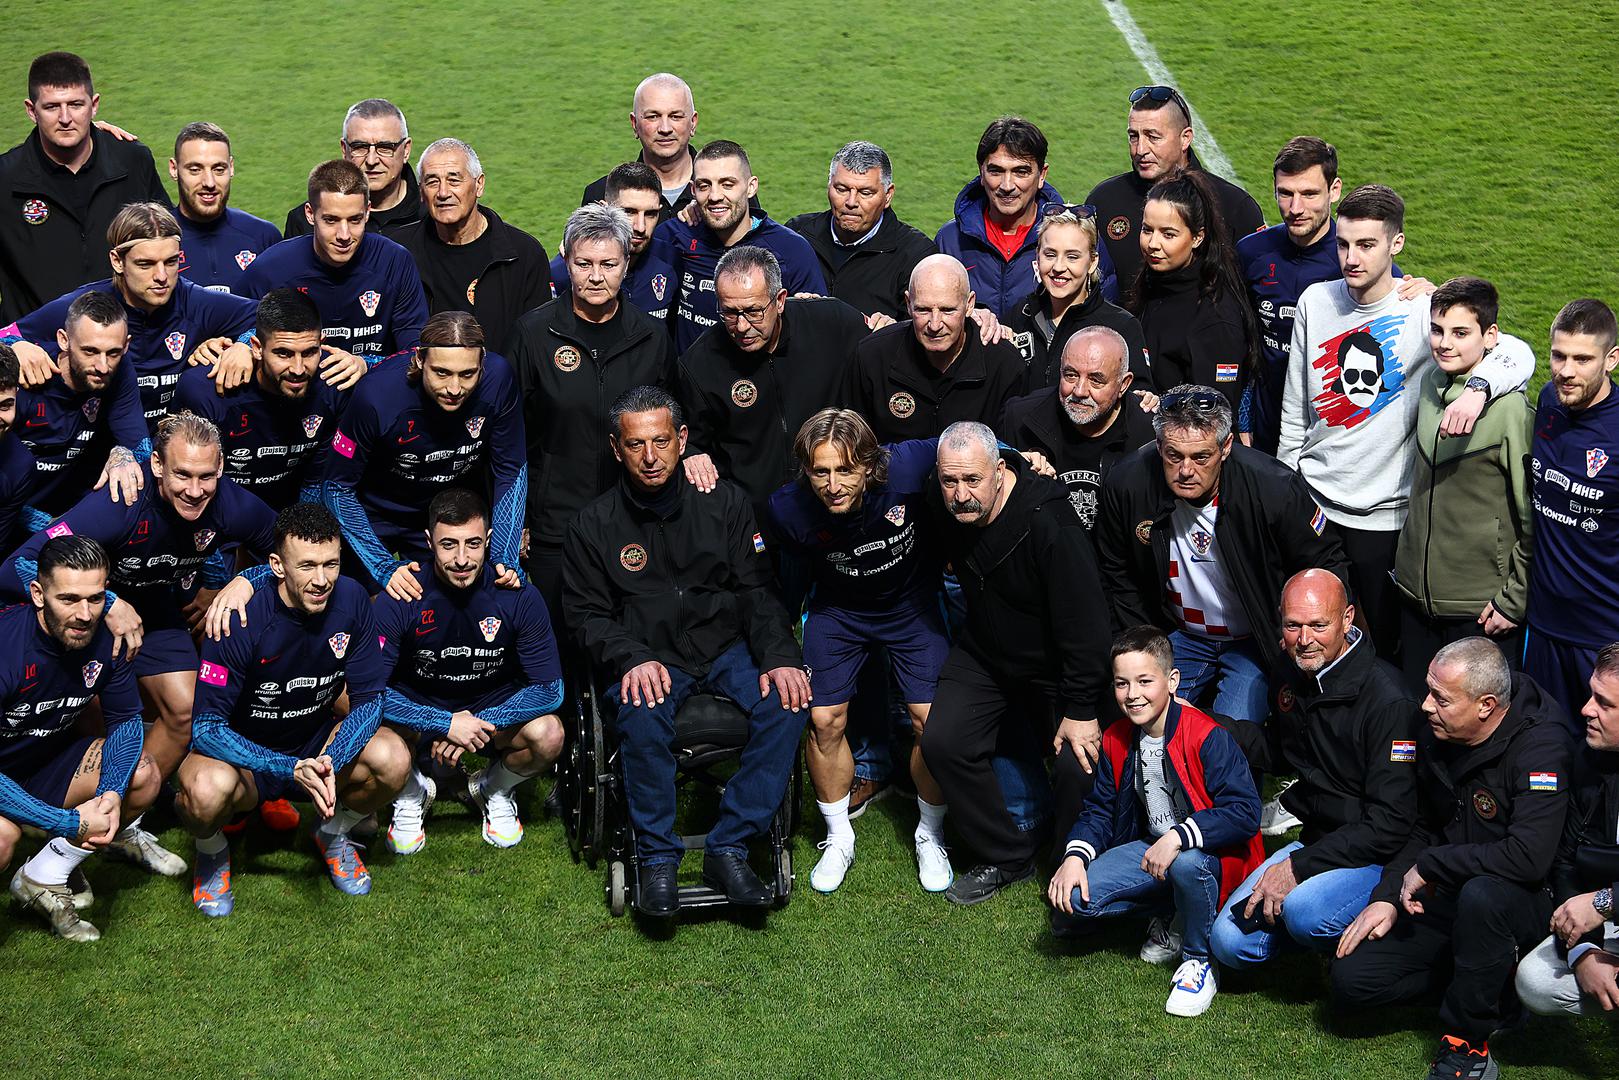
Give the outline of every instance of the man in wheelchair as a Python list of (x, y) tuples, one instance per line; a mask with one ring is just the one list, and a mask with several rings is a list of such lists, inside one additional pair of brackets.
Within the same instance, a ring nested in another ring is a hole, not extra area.
[(608, 411), (609, 443), (625, 472), (618, 485), (581, 511), (568, 527), (563, 554), (563, 618), (599, 672), (615, 681), (605, 692), (613, 707), (628, 810), (636, 837), (641, 912), (664, 918), (679, 910), (677, 871), (684, 848), (675, 830), (676, 805), (675, 716), (692, 693), (707, 692), (728, 698), (749, 714), (749, 734), (736, 772), (725, 787), (717, 820), (706, 839), (702, 881), (736, 905), (767, 906), (776, 898), (747, 864), (747, 842), (766, 831), (786, 792), (810, 701), (809, 683), (786, 611), (776, 595), (752, 507), (743, 491), (723, 479), (711, 494), (698, 493), (687, 481), (680, 462), (688, 434), (677, 402), (663, 390), (642, 385), (623, 394)]

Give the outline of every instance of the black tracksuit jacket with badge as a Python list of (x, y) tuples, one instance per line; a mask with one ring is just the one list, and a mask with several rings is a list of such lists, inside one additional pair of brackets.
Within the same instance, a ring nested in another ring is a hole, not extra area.
[(1403, 877), (1413, 864), (1431, 887), (1453, 894), (1470, 879), (1488, 874), (1533, 890), (1546, 882), (1564, 830), (1571, 784), (1571, 746), (1561, 708), (1531, 678), (1515, 676), (1511, 704), (1498, 729), (1480, 745), (1469, 746), (1439, 741), (1425, 723), (1418, 732), (1418, 811), (1416, 823), (1403, 849), (1390, 861), (1372, 899), (1397, 903)]

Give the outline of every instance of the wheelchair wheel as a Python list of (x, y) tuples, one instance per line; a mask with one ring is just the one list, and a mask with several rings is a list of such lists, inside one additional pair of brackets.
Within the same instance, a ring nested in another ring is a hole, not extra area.
[(594, 870), (606, 839), (607, 787), (609, 765), (606, 745), (605, 724), (599, 708), (598, 693), (593, 689), (588, 698), (588, 722), (584, 733), (589, 757), (582, 779), (587, 799), (587, 817), (581, 823), (588, 823), (589, 831), (584, 853), (587, 865)]
[(790, 846), (784, 845), (781, 850), (777, 868), (777, 879), (775, 885), (775, 904), (777, 908), (785, 907), (790, 897), (794, 878), (793, 874), (792, 853)]
[(581, 860), (584, 841), (582, 830), (584, 819), (583, 792), (585, 777), (585, 764), (581, 738), (584, 725), (583, 709), (577, 703), (572, 723), (566, 725), (566, 740), (562, 758), (558, 765), (555, 793), (571, 856), (576, 863)]
[(606, 890), (608, 903), (611, 914), (616, 917), (625, 914), (627, 894), (625, 863), (616, 860), (610, 863)]

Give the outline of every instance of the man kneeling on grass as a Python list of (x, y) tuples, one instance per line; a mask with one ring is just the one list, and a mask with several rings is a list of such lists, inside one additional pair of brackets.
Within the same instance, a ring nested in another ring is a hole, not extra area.
[[(1178, 965), (1165, 1008), (1171, 1015), (1196, 1016), (1207, 1010), (1217, 990), (1217, 972), (1209, 950), (1210, 932), (1225, 896), (1264, 860), (1258, 829), (1261, 806), (1247, 762), (1233, 737), (1204, 713), (1174, 697), (1180, 679), (1169, 640), (1156, 628), (1138, 625), (1117, 636), (1111, 650), (1114, 694), (1124, 718), (1107, 727), (1102, 739), (1102, 767), (1066, 844), (1066, 856), (1048, 887), (1054, 933), (1069, 937), (1097, 918), (1150, 913), (1156, 922), (1173, 914), (1182, 926)], [(1140, 953), (1142, 960), (1161, 964), (1176, 958), (1163, 927), (1154, 927)]]

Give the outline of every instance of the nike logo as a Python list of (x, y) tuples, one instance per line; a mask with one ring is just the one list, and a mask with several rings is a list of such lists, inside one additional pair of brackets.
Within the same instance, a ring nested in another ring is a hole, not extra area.
[(258, 662), (262, 665), (269, 664), (279, 659), (281, 654), (277, 654), (269, 657), (261, 657)]
[(30, 428), (50, 425), (48, 420), (42, 421), (26, 420), (24, 426)]
[(228, 432), (226, 437), (235, 438), (240, 437), (251, 432), (251, 428), (245, 428), (240, 431)]
[(436, 630), (436, 626), (430, 626), (426, 627), (415, 627), (415, 634), (421, 636), (432, 632)]
[(18, 693), (25, 693), (37, 686), (37, 681), (33, 682), (30, 682), (22, 686), (18, 689)]
[(404, 445), (415, 441), (421, 437), (419, 433), (408, 437), (400, 436), (397, 440), (400, 445)]

